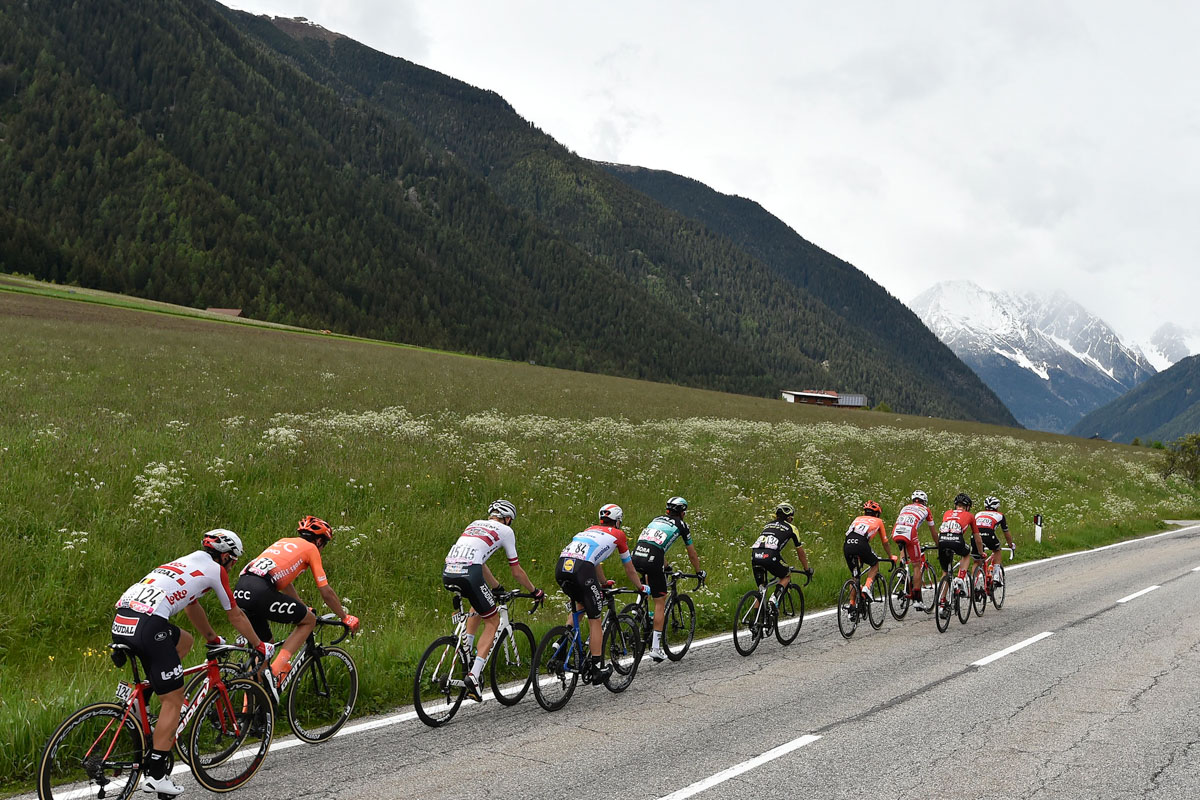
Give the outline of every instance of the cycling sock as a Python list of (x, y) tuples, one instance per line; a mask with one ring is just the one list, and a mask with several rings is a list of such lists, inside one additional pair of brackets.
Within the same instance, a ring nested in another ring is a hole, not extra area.
[(477, 679), (480, 677), (485, 661), (484, 657), (476, 656), (473, 664), (471, 668), (471, 674)]
[(602, 655), (591, 655), (591, 665), (593, 669), (601, 668), (603, 666), (603, 662)]
[(661, 632), (657, 630), (653, 632), (652, 641), (652, 649), (657, 649), (660, 647), (661, 639)]
[(271, 665), (271, 671), (277, 678), (285, 674), (290, 670), (292, 653), (284, 648), (281, 647), (276, 650), (276, 657)]
[(159, 779), (166, 777), (169, 751), (152, 749), (146, 764), (146, 773), (150, 778)]

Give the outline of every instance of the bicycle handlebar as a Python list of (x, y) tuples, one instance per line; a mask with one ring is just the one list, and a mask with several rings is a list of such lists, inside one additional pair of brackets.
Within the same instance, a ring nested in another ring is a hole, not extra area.
[(343, 630), (340, 635), (328, 643), (330, 646), (339, 644), (351, 635), (350, 629), (336, 614), (328, 613), (317, 617), (316, 621), (317, 625), (334, 626), (341, 626)]
[(789, 566), (790, 573), (795, 574), (801, 574), (805, 575), (805, 582), (804, 586), (809, 586), (812, 577), (811, 570), (805, 570), (799, 569), (793, 566)]

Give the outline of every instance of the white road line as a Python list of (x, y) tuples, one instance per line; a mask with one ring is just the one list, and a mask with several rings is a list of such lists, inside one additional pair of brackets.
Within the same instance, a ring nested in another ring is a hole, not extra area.
[(1153, 585), (1115, 601), (1122, 604), (1160, 588), (1160, 585)]
[(1200, 525), (1192, 525), (1172, 530), (1119, 542), (1086, 550), (1076, 551), (1005, 567), (1006, 571), (1016, 570), (1031, 566), (1103, 551), (1115, 548), (1177, 534), (1197, 529)]
[(1194, 572), (1200, 572), (1200, 566), (1197, 566), (1190, 571)]
[(663, 796), (660, 800), (683, 800), (748, 771), (818, 740), (820, 736), (808, 734), (767, 751), (762, 754), (667, 795)]
[(1043, 632), (1011, 646), (996, 652), (972, 663), (972, 666), (983, 666), (1006, 656), (1023, 648), (1033, 644), (1043, 639), (1053, 635), (1053, 632)]

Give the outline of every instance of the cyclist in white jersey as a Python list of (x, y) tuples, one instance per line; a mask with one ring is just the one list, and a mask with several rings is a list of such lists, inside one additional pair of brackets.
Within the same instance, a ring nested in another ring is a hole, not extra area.
[(473, 521), (464, 531), (446, 556), (442, 582), (447, 590), (458, 592), (467, 599), (475, 613), (468, 618), (466, 624), (467, 647), (473, 645), (482, 619), (483, 629), (479, 634), (479, 646), (472, 667), (465, 680), (468, 696), (481, 702), (480, 676), (500, 621), (493, 591), (499, 584), (486, 565), (486, 561), (501, 547), (505, 550), (512, 575), (526, 590), (534, 594), (535, 603), (541, 603), (545, 593), (534, 587), (518, 560), (512, 523), (517, 515), (513, 504), (505, 500), (495, 500), (488, 509), (489, 519)]
[[(892, 538), (900, 547), (902, 557), (910, 564), (918, 563), (921, 554), (918, 531), (922, 524), (928, 525), (932, 538), (936, 541), (937, 528), (933, 522), (931, 512), (927, 505), (928, 499), (927, 494), (921, 490), (916, 490), (911, 494), (910, 502), (900, 510), (893, 528)], [(918, 571), (914, 578), (910, 594), (915, 609), (923, 610), (920, 582), (921, 576)]]
[[(1002, 583), (998, 565), (1001, 559), (1001, 547), (996, 531), (997, 527), (1002, 531), (1006, 539), (1012, 555), (1015, 556), (1015, 545), (1007, 524), (1006, 516), (999, 510), (1001, 502), (997, 496), (988, 496), (984, 502), (985, 510), (975, 515), (982, 545), (991, 551), (987, 558), (986, 563), (993, 573), (993, 580), (998, 583)], [(977, 548), (972, 540), (972, 549), (974, 554)]]
[[(614, 582), (605, 578), (601, 562), (615, 552), (619, 554), (626, 574), (640, 593), (646, 591), (633, 564), (625, 533), (622, 529), (623, 511), (617, 504), (605, 504), (599, 511), (599, 523), (575, 535), (560, 554), (555, 573), (556, 580), (560, 587), (574, 603), (575, 610), (583, 610), (588, 618), (589, 635), (588, 639), (591, 658), (590, 673), (584, 679), (594, 683), (602, 682), (612, 672), (612, 666), (603, 664), (601, 619), (603, 604), (603, 598), (600, 586), (611, 587)], [(572, 614), (568, 613), (567, 626), (573, 625)]]
[(182, 610), (210, 644), (222, 642), (198, 602), (203, 595), (211, 591), (217, 596), (231, 623), (267, 661), (274, 648), (260, 640), (246, 616), (234, 602), (226, 570), (242, 555), (242, 542), (234, 532), (217, 528), (203, 535), (202, 549), (158, 567), (125, 591), (117, 602), (112, 631), (112, 642), (128, 646), (142, 662), (152, 689), (161, 699), (161, 711), (153, 732), (152, 748), (146, 766), (142, 790), (173, 797), (183, 791), (167, 774), (168, 761), (183, 704), (184, 687), (182, 661), (191, 649), (194, 637), (168, 621), (170, 617)]

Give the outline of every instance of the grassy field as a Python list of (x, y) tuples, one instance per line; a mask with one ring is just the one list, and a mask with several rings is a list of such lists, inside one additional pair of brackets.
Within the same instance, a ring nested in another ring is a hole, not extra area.
[[(118, 675), (104, 653), (115, 598), (151, 568), (196, 547), (200, 532), (220, 525), (240, 532), (252, 556), (309, 513), (327, 518), (338, 531), (324, 558), (332, 583), (366, 628), (351, 646), (362, 668), (361, 713), (409, 701), (414, 663), (427, 642), (448, 627), (448, 597), (440, 587), (441, 560), (459, 532), (499, 495), (516, 503), (519, 553), (534, 582), (551, 591), (556, 553), (607, 502), (620, 502), (635, 533), (674, 494), (684, 494), (710, 587), (696, 597), (702, 627), (728, 629), (734, 601), (751, 585), (747, 547), (778, 500), (791, 499), (818, 575), (807, 593), (810, 607), (827, 606), (844, 575), (840, 535), (865, 498), (879, 499), (889, 521), (912, 489), (923, 488), (940, 511), (958, 491), (1002, 496), (1023, 559), (1100, 543), (1159, 528), (1163, 518), (1200, 516), (1200, 494), (1155, 472), (1157, 454), (1149, 450), (994, 427), (869, 412), (847, 412), (254, 326), (47, 296), (38, 287), (0, 288), (0, 503), (6, 528), (0, 556), (0, 675), (0, 784), (26, 781), (49, 730), (73, 707), (108, 696)], [(1046, 541), (1032, 544), (1032, 516), (1046, 514)], [(219, 630), (229, 628), (215, 601), (206, 602)], [(300, 594), (317, 600), (310, 579), (300, 579)], [(561, 616), (555, 608), (538, 616), (543, 628)]]

